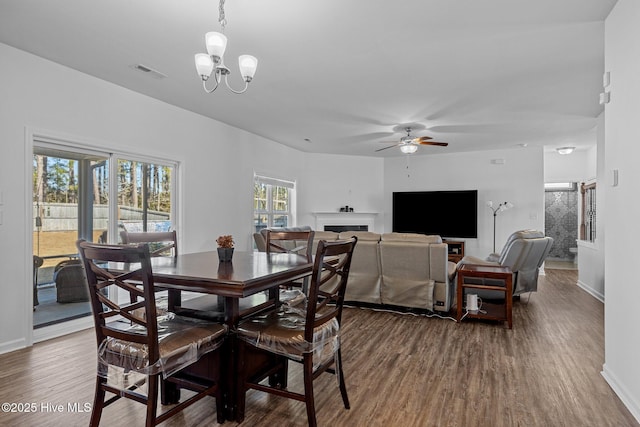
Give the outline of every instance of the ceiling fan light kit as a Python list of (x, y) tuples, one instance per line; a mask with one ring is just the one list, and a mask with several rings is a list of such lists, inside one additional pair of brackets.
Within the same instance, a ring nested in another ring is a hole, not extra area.
[[(210, 93), (214, 92), (218, 87), (223, 78), (228, 89), (237, 94), (244, 93), (247, 89), (255, 74), (257, 67), (258, 60), (254, 56), (248, 55), (240, 55), (238, 60), (240, 73), (245, 84), (244, 88), (240, 90), (235, 90), (229, 85), (228, 78), (230, 71), (224, 64), (223, 57), (227, 44), (227, 38), (223, 33), (217, 32), (208, 32), (205, 36), (205, 42), (207, 50), (207, 54), (201, 53), (195, 55), (195, 64), (197, 72), (202, 81), (205, 92)], [(226, 22), (224, 10), (224, 4), (225, 0), (220, 0), (219, 9), (219, 22), (224, 33)], [(215, 84), (212, 89), (208, 89), (206, 84), (213, 73)]]
[(412, 127), (406, 127), (405, 130), (407, 133), (407, 135), (400, 138), (399, 142), (395, 143), (395, 144), (381, 149), (375, 150), (376, 152), (384, 150), (395, 147), (399, 147), (401, 152), (404, 154), (411, 154), (415, 153), (420, 145), (448, 146), (448, 143), (432, 141), (433, 138), (428, 136), (418, 137), (412, 137), (411, 135)]
[(407, 154), (412, 154), (416, 152), (418, 148), (418, 146), (410, 143), (406, 143), (402, 145), (400, 145), (400, 149), (402, 153)]

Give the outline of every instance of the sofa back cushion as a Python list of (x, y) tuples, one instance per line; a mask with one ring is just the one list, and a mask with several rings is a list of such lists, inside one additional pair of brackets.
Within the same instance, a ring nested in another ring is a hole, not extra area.
[(381, 238), (381, 234), (367, 231), (342, 231), (339, 235), (339, 239), (342, 240), (347, 239), (355, 235), (358, 239), (358, 244), (362, 241), (370, 241), (379, 242)]
[(431, 278), (430, 269), (430, 244), (423, 242), (390, 239), (384, 240), (385, 235), (379, 245), (382, 275), (381, 294), (382, 303), (392, 305), (423, 308), (431, 310), (433, 306), (433, 292), (434, 282)]
[(345, 301), (356, 301), (377, 304), (381, 303), (380, 291), (381, 280), (379, 250), (380, 233), (366, 232), (345, 231), (340, 233), (339, 239), (347, 239), (354, 235), (358, 238), (358, 242), (354, 250), (352, 260), (345, 296)]
[(318, 243), (321, 240), (330, 241), (334, 241), (338, 239), (338, 234), (337, 232), (329, 231), (315, 231), (314, 237), (312, 245), (312, 252), (314, 256), (317, 251)]
[(442, 238), (438, 235), (428, 235), (413, 233), (397, 233), (394, 232), (390, 233), (383, 233), (380, 240), (384, 241), (410, 242), (427, 244), (436, 243), (442, 243)]

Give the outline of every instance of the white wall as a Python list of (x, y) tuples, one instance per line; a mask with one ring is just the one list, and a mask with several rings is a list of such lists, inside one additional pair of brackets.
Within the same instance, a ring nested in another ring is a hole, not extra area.
[[(637, 53), (637, 42), (640, 38), (640, 3), (636, 0), (619, 0), (605, 22), (605, 70), (611, 72), (611, 102), (605, 106), (605, 181), (598, 191), (604, 190), (607, 204), (605, 222), (606, 234), (605, 247), (605, 287), (606, 295), (605, 318), (605, 362), (602, 373), (609, 383), (640, 422), (640, 364), (637, 357), (640, 352), (640, 334), (638, 330), (638, 302), (640, 298), (640, 288), (638, 277), (634, 267), (637, 263), (640, 238), (640, 229), (637, 224), (640, 216), (640, 200), (638, 196), (640, 145), (640, 127), (637, 120), (640, 115), (640, 57)], [(613, 170), (619, 170), (619, 184), (613, 188), (609, 181)]]
[[(416, 155), (408, 157), (397, 157), (385, 159), (384, 171), (385, 229), (391, 230), (391, 220), (392, 192), (397, 191), (470, 190), (478, 190), (478, 239), (465, 239), (465, 254), (483, 257), (487, 256), (493, 249), (493, 213), (486, 205), (486, 201), (491, 200), (495, 203), (507, 201), (515, 204), (514, 208), (498, 214), (496, 225), (496, 250), (500, 251), (508, 236), (514, 231), (521, 229), (533, 229), (544, 230), (544, 173), (542, 148), (531, 147), (505, 150), (482, 151), (467, 153)], [(503, 159), (505, 164), (494, 164), (492, 160)]]
[[(588, 171), (595, 170), (597, 187), (596, 208), (597, 213), (596, 220), (596, 239), (594, 242), (578, 241), (578, 265), (579, 273), (577, 285), (601, 301), (605, 301), (605, 252), (604, 248), (605, 236), (606, 200), (605, 157), (605, 125), (604, 112), (598, 117), (597, 134), (597, 145), (590, 150)], [(581, 212), (581, 204), (579, 207)]]
[(555, 151), (546, 151), (544, 154), (544, 179), (546, 183), (565, 182), (584, 182), (595, 179), (596, 175), (596, 137), (594, 131), (593, 147), (580, 149), (575, 151), (569, 155), (563, 155), (559, 154)]
[[(306, 154), (304, 167), (306, 180), (303, 188), (301, 188), (299, 199), (300, 205), (305, 207), (305, 212), (299, 212), (297, 224), (314, 226), (316, 221), (313, 212), (338, 212), (341, 207), (347, 205), (354, 208), (354, 212), (378, 213), (381, 218), (384, 210), (383, 196), (384, 168), (383, 159), (359, 156), (345, 156), (325, 154)], [(369, 230), (382, 232), (382, 222), (376, 219), (375, 230)]]
[[(302, 192), (308, 189), (322, 195), (320, 199), (300, 197), (297, 212), (305, 219), (312, 210), (340, 206), (345, 198), (338, 192), (332, 201), (332, 191), (327, 191), (320, 170), (307, 171), (306, 154), (272, 141), (170, 105), (4, 45), (0, 45), (0, 183), (2, 221), (0, 228), (0, 296), (0, 353), (25, 346), (31, 343), (31, 271), (31, 254), (30, 165), (31, 151), (25, 135), (26, 131), (40, 132), (97, 147), (180, 161), (180, 207), (178, 229), (182, 253), (215, 249), (215, 237), (221, 234), (233, 234), (240, 249), (249, 249), (251, 245), (253, 171), (296, 180)], [(380, 161), (328, 159), (327, 165), (332, 190), (339, 189), (342, 182), (352, 183), (353, 204), (381, 209), (377, 200), (382, 189)]]

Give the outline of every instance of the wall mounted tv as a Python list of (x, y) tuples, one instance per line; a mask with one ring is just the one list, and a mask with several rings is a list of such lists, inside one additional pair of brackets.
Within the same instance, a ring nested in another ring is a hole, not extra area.
[(409, 192), (393, 192), (392, 228), (394, 232), (419, 233), (433, 235), (439, 235), (444, 238), (477, 238), (477, 190), (466, 190), (462, 191), (431, 191)]

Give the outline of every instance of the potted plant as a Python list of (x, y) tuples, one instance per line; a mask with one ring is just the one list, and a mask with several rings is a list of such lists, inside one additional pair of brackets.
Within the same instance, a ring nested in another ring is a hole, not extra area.
[(222, 235), (217, 238), (216, 242), (218, 245), (217, 251), (218, 253), (219, 261), (226, 262), (231, 261), (233, 256), (234, 247), (234, 243), (232, 235)]

